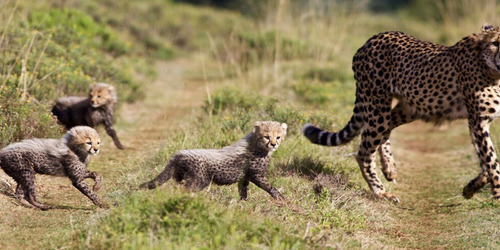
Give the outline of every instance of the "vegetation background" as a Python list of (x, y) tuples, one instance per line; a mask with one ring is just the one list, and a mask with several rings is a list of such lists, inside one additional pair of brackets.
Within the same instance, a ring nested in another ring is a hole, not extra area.
[[(105, 187), (99, 194), (112, 206), (109, 210), (97, 209), (65, 180), (41, 177), (37, 180), (37, 191), (41, 200), (53, 204), (70, 204), (52, 211), (42, 212), (20, 207), (12, 196), (13, 180), (0, 171), (0, 249), (52, 248), (91, 249), (470, 249), (477, 248), (494, 249), (500, 246), (499, 229), (495, 219), (499, 205), (491, 200), (488, 187), (471, 200), (465, 201), (460, 196), (461, 187), (479, 171), (464, 122), (457, 122), (439, 129), (421, 124), (403, 126), (395, 132), (393, 143), (400, 172), (399, 184), (386, 183), (389, 189), (401, 198), (402, 204), (396, 205), (377, 200), (370, 193), (352, 156), (358, 145), (357, 141), (340, 148), (318, 147), (307, 142), (299, 133), (303, 123), (313, 123), (330, 130), (339, 130), (348, 121), (353, 107), (355, 84), (351, 69), (352, 56), (372, 35), (389, 30), (400, 30), (426, 41), (452, 45), (465, 36), (479, 31), (484, 21), (498, 25), (499, 4), (492, 0), (200, 0), (0, 0), (0, 147), (30, 137), (57, 138), (65, 132), (50, 115), (50, 107), (58, 97), (69, 95), (86, 95), (90, 83), (107, 82), (117, 87), (120, 99), (116, 118), (118, 134), (127, 142), (125, 152), (110, 148), (94, 159), (89, 167), (104, 175)], [(288, 123), (289, 133), (280, 149), (274, 154), (269, 178), (288, 199), (283, 203), (274, 202), (267, 194), (252, 185), (249, 202), (238, 202), (237, 186), (213, 187), (193, 195), (172, 181), (154, 191), (137, 191), (138, 184), (158, 174), (176, 150), (188, 148), (219, 148), (242, 138), (256, 120), (276, 120)], [(326, 189), (317, 191), (312, 187), (322, 184)], [(498, 125), (492, 131), (498, 135)]]

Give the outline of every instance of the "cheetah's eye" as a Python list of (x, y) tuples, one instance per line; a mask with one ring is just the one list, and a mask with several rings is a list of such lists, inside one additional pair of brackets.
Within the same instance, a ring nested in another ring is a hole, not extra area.
[(277, 140), (280, 140), (282, 138), (279, 136), (278, 135)]
[(92, 145), (92, 142), (86, 142), (87, 145)]
[(99, 96), (98, 94), (97, 98), (101, 98), (100, 94)]
[(264, 136), (265, 139), (268, 140), (271, 138), (268, 136)]
[(500, 43), (499, 41), (494, 41), (496, 42), (492, 42), (492, 45), (496, 47), (499, 47)]
[(100, 142), (97, 142), (97, 145), (100, 145)]

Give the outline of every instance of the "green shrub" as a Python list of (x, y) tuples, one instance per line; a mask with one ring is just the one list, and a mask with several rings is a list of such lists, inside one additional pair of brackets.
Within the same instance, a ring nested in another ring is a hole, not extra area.
[(96, 23), (92, 17), (79, 10), (73, 9), (52, 9), (48, 10), (31, 10), (28, 16), (28, 22), (30, 26), (43, 31), (53, 32), (52, 40), (57, 44), (63, 46), (73, 44), (78, 44), (87, 43), (87, 46), (91, 46), (100, 48), (116, 56), (122, 55), (126, 53), (130, 50), (130, 46), (125, 43), (113, 32), (106, 25)]
[(9, 86), (0, 88), (0, 149), (20, 139), (37, 137), (46, 138), (56, 138), (60, 137), (62, 133), (62, 129), (57, 123), (45, 106), (28, 101), (21, 101), (20, 95), (18, 90)]

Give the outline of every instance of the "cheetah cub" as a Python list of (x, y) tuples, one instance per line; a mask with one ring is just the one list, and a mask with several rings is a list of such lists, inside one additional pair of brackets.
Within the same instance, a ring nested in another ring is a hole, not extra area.
[[(23, 205), (44, 210), (55, 208), (54, 206), (40, 203), (35, 196), (35, 173), (59, 176), (66, 176), (70, 178), (74, 186), (81, 192), (92, 200), (95, 205), (103, 208), (103, 204), (95, 192), (99, 190), (101, 186), (101, 177), (95, 172), (87, 170), (87, 166), (90, 161), (90, 155), (95, 155), (99, 152), (100, 142), (100, 138), (97, 132), (92, 128), (85, 126), (76, 126), (68, 131), (61, 139), (29, 139), (9, 145), (0, 151), (0, 166), (6, 174), (12, 177), (17, 183), (15, 195)], [(92, 178), (95, 182), (92, 191), (84, 181), (87, 178)]]
[(202, 190), (212, 182), (219, 185), (228, 185), (238, 182), (239, 193), (242, 200), (247, 200), (247, 189), (250, 181), (262, 189), (266, 191), (274, 198), (282, 198), (282, 196), (276, 188), (272, 187), (265, 177), (270, 164), (271, 155), (279, 146), (283, 140), (286, 134), (287, 124), (271, 121), (255, 122), (253, 131), (245, 137), (234, 144), (220, 149), (205, 149), (183, 150), (174, 155), (161, 174), (152, 180), (148, 182), (141, 184), (139, 188), (146, 188), (153, 189), (169, 180), (173, 176), (177, 182), (184, 180), (186, 188), (195, 191)]
[(94, 127), (103, 124), (108, 135), (111, 136), (117, 148), (124, 149), (124, 148), (119, 140), (115, 130), (113, 128), (113, 118), (114, 106), (117, 101), (117, 94), (114, 87), (105, 83), (97, 83), (90, 86), (89, 95), (88, 97), (67, 97), (59, 98), (52, 109), (52, 114), (57, 117), (58, 121), (68, 129), (80, 125)]

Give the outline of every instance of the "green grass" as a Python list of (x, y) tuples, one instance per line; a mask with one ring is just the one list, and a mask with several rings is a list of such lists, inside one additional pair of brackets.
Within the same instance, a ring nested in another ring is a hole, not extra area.
[[(269, 218), (254, 218), (247, 216), (249, 211), (241, 211), (237, 209), (228, 209), (225, 205), (215, 204), (202, 193), (194, 195), (184, 192), (178, 188), (158, 191), (153, 194), (146, 194), (142, 191), (133, 194), (108, 216), (98, 221), (101, 226), (95, 230), (81, 236), (89, 240), (85, 247), (101, 249), (135, 249), (139, 248), (160, 249), (168, 248), (185, 249), (197, 248), (202, 249), (232, 249), (237, 248), (258, 249), (265, 245), (275, 249), (302, 249), (305, 244), (298, 235), (294, 235), (289, 229), (280, 225), (277, 220)], [(84, 248), (81, 244), (77, 246)]]
[(110, 0), (98, 1), (94, 0), (84, 1), (68, 1), (67, 6), (83, 10), (95, 19), (108, 25), (119, 31), (129, 38), (134, 45), (134, 53), (145, 54), (160, 59), (169, 59), (176, 55), (181, 54), (186, 50), (190, 51), (211, 47), (209, 38), (217, 42), (224, 41), (236, 30), (245, 30), (253, 27), (251, 20), (233, 12), (225, 11), (215, 11), (210, 8), (201, 8), (192, 6), (188, 4), (175, 4), (170, 0), (126, 1), (118, 1)]
[[(136, 92), (147, 88), (136, 81), (152, 71), (151, 60), (186, 56), (194, 51), (200, 51), (201, 56), (189, 59), (183, 70), (194, 70), (197, 74), (174, 80), (198, 91), (201, 86), (207, 99), (198, 115), (166, 134), (156, 135), (143, 143), (156, 143), (148, 156), (131, 154), (128, 164), (118, 156), (109, 156), (113, 163), (124, 165), (115, 169), (103, 169), (109, 180), (105, 199), (113, 204), (111, 209), (81, 216), (73, 231), (55, 233), (40, 243), (46, 248), (111, 249), (236, 249), (372, 249), (497, 248), (500, 242), (490, 239), (498, 234), (494, 218), (498, 205), (491, 201), (487, 188), (470, 201), (463, 201), (459, 191), (477, 171), (476, 158), (469, 145), (467, 133), (453, 126), (448, 137), (420, 124), (395, 133), (393, 142), (402, 177), (398, 186), (383, 181), (387, 188), (402, 197), (402, 204), (397, 206), (375, 200), (362, 177), (352, 156), (358, 145), (357, 140), (343, 147), (327, 148), (310, 144), (299, 132), (304, 123), (311, 123), (332, 131), (340, 130), (350, 118), (355, 95), (355, 85), (350, 67), (353, 54), (371, 35), (388, 30), (402, 30), (421, 39), (451, 45), (467, 34), (479, 31), (484, 15), (495, 22), (490, 1), (458, 1), (439, 1), (427, 12), (420, 7), (426, 0), (416, 1), (408, 8), (389, 13), (372, 13), (357, 3), (328, 3), (328, 8), (318, 8), (315, 3), (295, 5), (293, 0), (253, 19), (231, 12), (174, 3), (168, 0), (128, 1), (81, 1), (71, 0), (61, 3), (48, 1), (31, 7), (24, 2), (20, 5), (19, 18), (9, 23), (6, 10), (3, 16), (8, 46), (0, 46), (0, 68), (4, 83), (0, 89), (0, 136), (2, 145), (30, 136), (55, 136), (60, 132), (46, 112), (54, 98), (67, 94), (84, 94), (89, 82), (106, 81), (119, 85), (120, 100), (135, 101), (142, 95)], [(233, 143), (247, 134), (257, 120), (274, 120), (288, 123), (288, 136), (273, 157), (268, 178), (288, 200), (283, 203), (273, 201), (267, 193), (251, 184), (248, 202), (238, 201), (237, 185), (209, 188), (193, 195), (172, 181), (155, 191), (136, 191), (135, 187), (159, 173), (176, 150), (194, 148), (219, 148)], [(144, 129), (155, 129), (157, 119), (171, 119), (168, 113), (155, 113), (147, 125), (128, 130), (142, 135)], [(464, 9), (470, 9), (470, 14), (460, 18)], [(152, 109), (161, 109), (162, 104), (157, 103)], [(21, 81), (27, 74), (29, 81)], [(473, 170), (464, 166), (474, 165)]]

